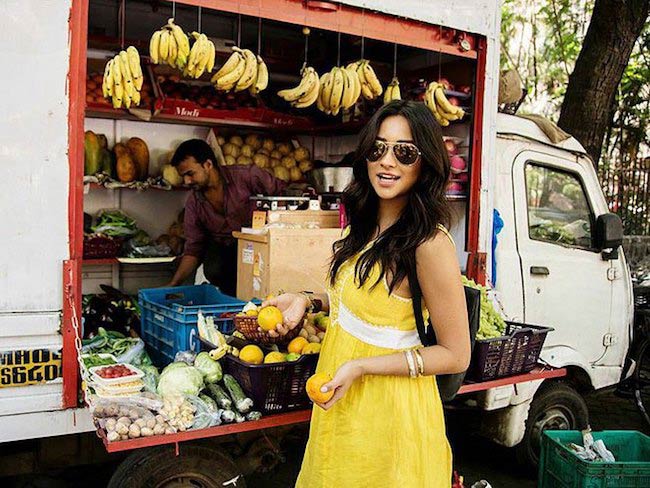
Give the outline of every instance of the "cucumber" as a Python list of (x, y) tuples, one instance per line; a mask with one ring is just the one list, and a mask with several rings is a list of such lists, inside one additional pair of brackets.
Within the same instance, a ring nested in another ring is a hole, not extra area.
[(223, 377), (223, 381), (234, 403), (236, 408), (240, 413), (244, 414), (248, 413), (253, 406), (253, 401), (245, 395), (241, 387), (233, 376), (226, 373)]
[(215, 383), (209, 383), (207, 387), (212, 397), (216, 402), (219, 407), (223, 409), (230, 409), (232, 405), (232, 401), (228, 395), (221, 386)]
[(246, 417), (242, 414), (238, 412), (235, 412), (235, 419), (237, 423), (241, 423), (245, 421), (246, 419)]
[(246, 420), (251, 421), (260, 420), (262, 417), (262, 413), (258, 411), (250, 411), (246, 416)]
[(205, 402), (208, 407), (211, 411), (215, 412), (218, 410), (218, 406), (214, 399), (203, 393), (201, 393), (200, 395), (199, 393), (199, 398)]
[(231, 423), (235, 421), (236, 417), (236, 415), (234, 411), (227, 409), (221, 411), (221, 418), (224, 423)]

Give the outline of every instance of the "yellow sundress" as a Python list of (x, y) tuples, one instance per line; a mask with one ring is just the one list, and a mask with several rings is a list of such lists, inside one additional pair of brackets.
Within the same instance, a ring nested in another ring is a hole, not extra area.
[[(450, 488), (452, 473), (452, 454), (446, 435), (443, 409), (434, 375), (414, 379), (406, 376), (365, 376), (356, 381), (339, 401), (328, 412), (315, 405), (312, 412), (309, 437), (296, 488)], [(359, 289), (354, 278), (354, 268), (361, 253), (340, 266), (335, 286), (328, 288), (331, 323), (322, 345), (317, 371), (334, 374), (341, 365), (351, 359), (389, 354), (420, 346), (411, 300), (390, 293), (385, 279), (373, 288), (379, 274), (379, 266), (375, 267), (366, 283)]]

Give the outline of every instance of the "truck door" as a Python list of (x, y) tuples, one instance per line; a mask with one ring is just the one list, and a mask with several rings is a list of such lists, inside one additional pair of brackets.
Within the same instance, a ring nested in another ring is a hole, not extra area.
[(601, 259), (599, 251), (594, 248), (592, 233), (596, 222), (595, 202), (590, 201), (585, 168), (576, 161), (532, 151), (524, 151), (518, 155), (513, 164), (513, 179), (515, 202), (516, 237), (524, 291), (524, 314), (526, 323), (552, 326), (556, 330), (547, 336), (545, 347), (556, 345), (570, 346), (587, 364), (596, 361), (604, 354), (603, 338), (609, 331), (612, 284), (608, 279), (608, 262)]

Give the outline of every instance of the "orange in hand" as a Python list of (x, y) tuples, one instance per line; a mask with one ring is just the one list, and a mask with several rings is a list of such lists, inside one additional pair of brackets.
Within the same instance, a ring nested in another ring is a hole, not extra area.
[(257, 319), (258, 325), (265, 331), (275, 330), (277, 325), (283, 323), (283, 316), (281, 311), (277, 307), (273, 306), (268, 306), (260, 310)]
[(334, 389), (324, 393), (321, 391), (321, 387), (332, 380), (331, 375), (321, 372), (313, 375), (307, 380), (306, 387), (306, 391), (310, 399), (314, 402), (323, 404), (330, 400), (334, 394)]

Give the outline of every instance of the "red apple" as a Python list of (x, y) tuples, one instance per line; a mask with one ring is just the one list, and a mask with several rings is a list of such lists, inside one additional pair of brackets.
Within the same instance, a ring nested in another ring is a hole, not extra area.
[(463, 190), (463, 185), (460, 183), (454, 182), (452, 182), (448, 185), (447, 190), (450, 192), (462, 192)]
[(457, 154), (457, 147), (455, 143), (450, 139), (446, 139), (444, 142), (446, 150), (450, 156)]
[(453, 85), (445, 78), (440, 78), (438, 81), (439, 84), (443, 85), (444, 89), (447, 90), (453, 90)]
[(449, 97), (448, 100), (451, 104), (455, 106), (459, 106), (460, 104), (460, 102), (458, 98), (451, 96), (453, 97)]
[(450, 159), (451, 168), (456, 172), (464, 171), (467, 167), (467, 165), (465, 161), (461, 156), (457, 155), (453, 155)]

